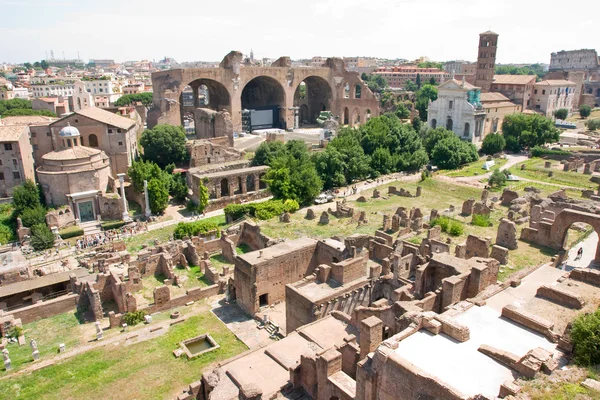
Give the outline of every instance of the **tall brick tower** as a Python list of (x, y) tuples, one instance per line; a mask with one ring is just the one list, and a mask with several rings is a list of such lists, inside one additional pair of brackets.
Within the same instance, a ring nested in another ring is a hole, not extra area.
[(480, 34), (478, 52), (477, 67), (475, 81), (475, 86), (481, 87), (482, 92), (489, 92), (493, 81), (495, 66), (497, 46), (498, 37), (499, 35), (491, 31), (487, 31)]

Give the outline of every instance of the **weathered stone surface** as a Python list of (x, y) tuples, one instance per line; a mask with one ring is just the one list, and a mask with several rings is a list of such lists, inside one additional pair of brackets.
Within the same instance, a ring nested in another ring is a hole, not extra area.
[(377, 198), (381, 197), (380, 192), (379, 190), (375, 189), (373, 192), (373, 198)]
[(507, 248), (497, 245), (493, 245), (490, 257), (496, 259), (501, 265), (505, 265), (509, 262), (508, 261), (509, 252)]
[(473, 207), (475, 203), (475, 200), (472, 198), (469, 199), (463, 202), (462, 207), (461, 214), (465, 216), (468, 216), (472, 214), (473, 212)]
[(503, 218), (500, 222), (497, 233), (496, 244), (500, 246), (504, 247), (510, 250), (514, 250), (518, 247), (517, 236), (517, 231), (515, 223), (507, 219)]
[(519, 198), (518, 192), (507, 189), (504, 189), (501, 198), (501, 204), (505, 206), (509, 206), (513, 200)]
[(309, 208), (306, 213), (306, 217), (304, 217), (308, 220), (312, 220), (316, 218), (315, 214), (313, 209)]
[(367, 202), (367, 199), (363, 196), (359, 196), (361, 197), (357, 198), (356, 202)]
[(319, 224), (326, 225), (324, 224), (329, 224), (329, 214), (325, 211), (323, 211), (321, 215), (319, 220)]
[(162, 286), (155, 288), (153, 292), (154, 302), (157, 305), (163, 304), (169, 301), (170, 301), (170, 290), (168, 286)]
[(291, 217), (290, 213), (286, 212), (282, 214), (281, 214), (279, 218), (279, 221), (285, 223), (290, 223), (291, 221)]

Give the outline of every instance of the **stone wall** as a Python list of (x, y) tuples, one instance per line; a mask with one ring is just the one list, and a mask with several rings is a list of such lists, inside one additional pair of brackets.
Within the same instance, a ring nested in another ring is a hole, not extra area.
[(56, 315), (75, 310), (77, 306), (79, 295), (77, 294), (70, 294), (46, 301), (45, 301), (26, 307), (20, 308), (11, 313), (17, 319), (21, 319), (23, 324), (29, 323), (39, 319), (48, 318)]

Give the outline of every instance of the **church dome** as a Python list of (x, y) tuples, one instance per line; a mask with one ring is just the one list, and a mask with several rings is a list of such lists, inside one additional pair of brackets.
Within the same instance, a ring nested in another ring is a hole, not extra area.
[(79, 131), (76, 127), (70, 126), (70, 124), (61, 129), (59, 133), (60, 137), (65, 138), (77, 137), (81, 135)]

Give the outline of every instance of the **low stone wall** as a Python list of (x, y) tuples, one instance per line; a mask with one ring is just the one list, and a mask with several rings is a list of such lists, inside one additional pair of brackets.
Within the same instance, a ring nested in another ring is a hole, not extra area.
[(579, 281), (587, 283), (596, 286), (600, 286), (600, 271), (595, 270), (581, 269), (575, 269), (570, 272), (570, 278)]
[(545, 298), (560, 305), (571, 308), (577, 309), (581, 309), (585, 304), (584, 300), (578, 294), (559, 287), (552, 287), (544, 285), (539, 287), (537, 291), (537, 296)]
[(70, 294), (54, 299), (42, 302), (15, 310), (12, 314), (15, 319), (21, 319), (22, 323), (25, 324), (32, 322), (36, 320), (50, 317), (76, 309), (79, 296), (78, 294)]
[(460, 342), (465, 342), (469, 340), (470, 336), (470, 331), (468, 327), (459, 323), (453, 319), (444, 315), (436, 315), (434, 318), (442, 324), (442, 332)]
[(140, 309), (148, 314), (166, 310), (173, 308), (182, 306), (192, 301), (196, 301), (216, 295), (219, 293), (219, 285), (215, 284), (207, 287), (189, 289), (185, 295), (173, 298), (161, 304), (150, 304), (148, 307)]
[(557, 335), (552, 330), (554, 326), (551, 322), (544, 319), (536, 315), (521, 309), (517, 309), (517, 306), (509, 305), (502, 308), (502, 316), (508, 319), (544, 335), (549, 340), (556, 343), (558, 339)]
[(225, 208), (228, 204), (241, 204), (243, 199), (244, 202), (248, 202), (264, 198), (271, 196), (271, 192), (265, 189), (260, 190), (255, 192), (248, 193), (243, 195), (237, 195), (224, 197), (217, 199), (210, 200), (204, 212), (208, 212)]

